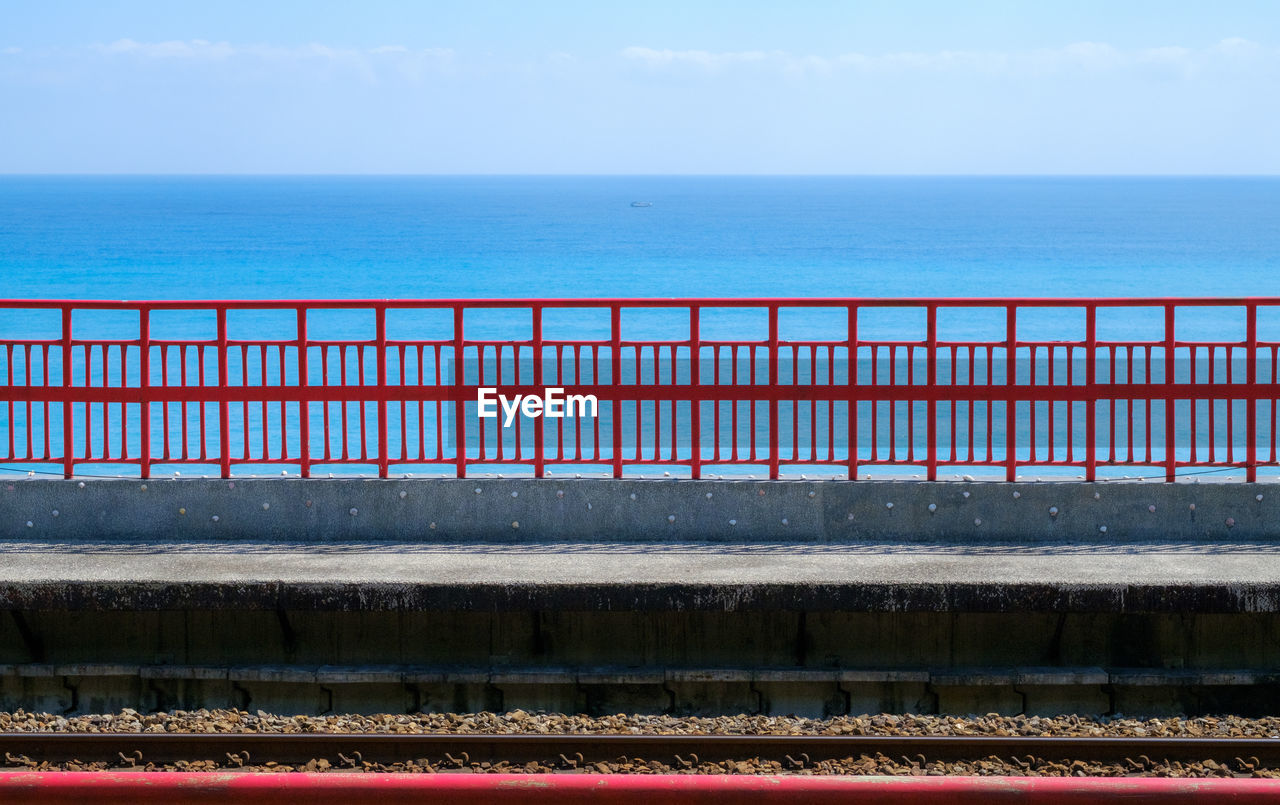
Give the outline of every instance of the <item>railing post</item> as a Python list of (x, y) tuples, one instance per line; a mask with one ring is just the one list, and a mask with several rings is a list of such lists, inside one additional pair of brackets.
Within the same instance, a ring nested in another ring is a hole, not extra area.
[[(694, 390), (691, 401), (690, 446), (691, 450), (691, 477), (696, 480), (700, 478), (701, 468), (700, 443), (700, 412), (701, 400), (696, 392), (700, 384), (700, 310), (698, 306), (690, 305), (690, 358), (691, 386)], [(677, 442), (673, 447), (673, 457), (678, 457), (678, 433), (673, 433)]]
[[(140, 369), (140, 436), (141, 440), (140, 475), (143, 480), (149, 478), (151, 457), (150, 444), (150, 402), (149, 398), (150, 376), (149, 352), (150, 348), (149, 317), (150, 309), (145, 306), (139, 306)], [(127, 450), (127, 444), (121, 447)], [(127, 421), (127, 412), (124, 417)]]
[(62, 381), (64, 397), (63, 408), (63, 458), (64, 478), (69, 479), (73, 477), (74, 464), (73, 427), (73, 404), (71, 400), (71, 393), (73, 376), (72, 369), (72, 310), (70, 306), (63, 306), (61, 310), (62, 318)]
[[(532, 322), (532, 329), (534, 384), (539, 387), (545, 388), (544, 382), (542, 317), (542, 307), (535, 305), (531, 308)], [(545, 460), (544, 443), (545, 433), (545, 415), (534, 418), (535, 441), (534, 452), (534, 473), (536, 478), (544, 478), (545, 468)], [(564, 427), (562, 420), (558, 427)], [(516, 383), (521, 382), (517, 376)], [(519, 443), (515, 448), (519, 451)]]
[[(769, 455), (769, 479), (778, 479), (780, 472), (780, 447), (779, 416), (777, 394), (777, 387), (779, 379), (779, 329), (778, 324), (779, 308), (775, 303), (768, 306), (769, 370), (769, 432), (770, 436)], [(751, 368), (754, 376), (754, 367)]]
[(617, 302), (610, 306), (611, 326), (611, 382), (615, 389), (614, 398), (611, 404), (613, 453), (612, 460), (613, 478), (621, 478), (623, 474), (622, 443), (622, 402), (620, 393), (621, 387), (621, 307)]
[(937, 304), (930, 304), (927, 308), (927, 390), (929, 396), (927, 403), (927, 480), (936, 482), (938, 461), (937, 450), (937, 429), (936, 425), (937, 407)]
[(379, 304), (375, 309), (375, 329), (378, 397), (377, 406), (378, 434), (378, 465), (380, 478), (388, 478), (389, 470), (388, 405), (386, 323), (386, 306)]
[(1017, 384), (1017, 371), (1016, 352), (1017, 348), (1016, 329), (1016, 305), (1010, 302), (1006, 307), (1007, 346), (1006, 365), (1006, 380), (1010, 393), (1006, 402), (1006, 480), (1011, 482), (1016, 480), (1016, 400), (1013, 393)]
[(220, 398), (219, 403), (219, 445), (220, 473), (222, 478), (230, 478), (229, 403), (227, 397), (229, 390), (229, 373), (227, 362), (229, 353), (227, 327), (227, 309), (219, 306), (216, 311), (218, 354), (218, 367)]
[(1165, 481), (1172, 483), (1176, 477), (1176, 443), (1175, 414), (1176, 402), (1172, 394), (1172, 389), (1176, 374), (1175, 353), (1176, 349), (1175, 328), (1175, 306), (1167, 303), (1164, 307), (1165, 353), (1165, 382), (1169, 392), (1165, 398), (1165, 452)]
[(297, 325), (297, 352), (298, 382), (301, 390), (299, 405), (300, 467), (301, 478), (310, 478), (309, 421), (309, 379), (306, 308), (300, 307), (296, 309)]
[(1246, 402), (1247, 417), (1246, 482), (1256, 482), (1257, 478), (1256, 438), (1257, 432), (1256, 414), (1258, 390), (1256, 385), (1257, 319), (1257, 305), (1249, 302), (1246, 306), (1247, 318), (1247, 328), (1246, 343), (1247, 365), (1246, 372), (1248, 395)]
[(466, 478), (466, 446), (465, 399), (461, 393), (465, 382), (464, 349), (463, 331), (464, 307), (455, 303), (453, 307), (455, 376), (455, 428), (456, 450), (456, 474), (458, 478)]
[(1096, 304), (1086, 304), (1086, 468), (1086, 481), (1091, 482), (1096, 479), (1096, 351), (1097, 347), (1096, 330)]
[(856, 480), (857, 474), (858, 440), (858, 400), (856, 391), (858, 386), (858, 353), (857, 330), (858, 326), (856, 305), (850, 305), (847, 309), (847, 336), (848, 340), (847, 355), (847, 380), (849, 389), (847, 418), (848, 428), (846, 439), (848, 444), (848, 464), (849, 480)]

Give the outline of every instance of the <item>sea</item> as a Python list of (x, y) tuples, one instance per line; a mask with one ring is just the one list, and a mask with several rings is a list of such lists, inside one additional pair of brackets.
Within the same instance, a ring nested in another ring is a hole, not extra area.
[[(0, 299), (396, 299), (757, 297), (951, 298), (1280, 297), (1280, 178), (1116, 177), (795, 177), (571, 176), (501, 177), (0, 176)], [(1217, 340), (1244, 338), (1240, 307), (1179, 310), (1178, 337)], [(1019, 338), (1082, 339), (1083, 318), (1079, 308), (1020, 313)], [(704, 318), (703, 338), (762, 338), (760, 312), (726, 310)], [(59, 337), (51, 312), (0, 309), (0, 338)], [(844, 337), (841, 311), (790, 311), (782, 337)], [(962, 311), (946, 320), (944, 338), (1002, 339), (1005, 321), (989, 311)], [(682, 338), (687, 312), (624, 317), (624, 338)], [(528, 311), (508, 311), (467, 321), (467, 337), (528, 338)], [(1160, 339), (1162, 320), (1148, 312), (1099, 320), (1100, 337)], [(236, 316), (231, 337), (291, 338), (293, 322), (261, 313)], [(136, 337), (137, 321), (76, 313), (76, 338)], [(922, 337), (922, 318), (869, 315), (860, 338)], [(372, 320), (359, 320), (318, 316), (311, 337), (371, 338)], [(165, 321), (156, 313), (156, 336), (210, 338), (209, 323), (197, 315)], [(564, 337), (599, 337), (601, 322), (585, 313), (559, 322)], [(1266, 308), (1258, 337), (1280, 341), (1280, 307)]]
[(1280, 178), (702, 177), (48, 177), (0, 176), (0, 273), (6, 298), (146, 299), (216, 298), (755, 297), (1061, 296), (1066, 297), (1280, 295)]

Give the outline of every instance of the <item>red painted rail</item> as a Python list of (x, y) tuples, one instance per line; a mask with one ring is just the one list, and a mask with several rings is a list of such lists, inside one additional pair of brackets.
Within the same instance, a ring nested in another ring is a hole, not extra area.
[[(352, 464), (388, 473), (432, 464), (464, 477), (469, 467), (521, 465), (541, 477), (553, 466), (608, 468), (615, 477), (644, 466), (681, 467), (697, 479), (710, 468), (754, 467), (776, 479), (783, 468), (821, 466), (856, 475), (860, 466), (916, 467), (933, 480), (942, 468), (993, 467), (1011, 481), (1026, 468), (1068, 468), (1093, 481), (1104, 467), (1141, 467), (1170, 481), (1181, 471), (1237, 468), (1254, 481), (1259, 467), (1278, 466), (1276, 405), (1280, 342), (1258, 335), (1280, 315), (1280, 298), (1231, 299), (663, 299), (172, 301), (142, 302), (18, 300), (0, 302), (0, 464), (58, 468), (69, 478), (82, 465), (136, 466), (144, 478), (157, 466), (206, 465), (229, 477), (234, 466), (285, 465), (305, 475)], [(560, 419), (517, 416), (510, 427), (477, 416), (477, 390), (485, 386), (505, 395), (540, 394), (549, 386), (598, 400), (595, 415)], [(725, 333), (745, 316), (756, 330)], [(645, 330), (644, 313), (666, 318)]]
[(441, 801), (456, 805), (497, 802), (599, 802), (656, 805), (667, 803), (883, 803), (887, 805), (919, 802), (960, 804), (1014, 802), (1038, 805), (1114, 801), (1140, 805), (1162, 803), (1272, 803), (1280, 796), (1280, 780), (1266, 779), (953, 777), (895, 777), (525, 774), (518, 775), (424, 774), (305, 774), (118, 772), (0, 772), (0, 802), (51, 805), (93, 803), (262, 803), (272, 805), (297, 802), (316, 804), (376, 801), (385, 805)]

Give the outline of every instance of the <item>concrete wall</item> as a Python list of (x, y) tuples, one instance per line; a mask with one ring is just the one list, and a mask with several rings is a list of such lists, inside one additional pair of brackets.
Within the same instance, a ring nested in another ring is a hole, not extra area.
[(238, 611), (98, 612), (28, 611), (0, 619), (0, 711), (103, 712), (130, 706), (141, 711), (231, 706), (290, 713), (502, 710), (516, 708), (600, 714), (634, 712), (712, 715), (728, 713), (831, 715), (868, 712), (1030, 713), (1199, 713), (1274, 714), (1280, 706), (1280, 685), (1271, 648), (1280, 640), (1280, 615), (1010, 613), (1004, 614), (805, 612), (706, 613), (498, 612), (299, 612), (247, 610)]
[(931, 540), (1020, 543), (1149, 539), (1182, 541), (1271, 540), (1280, 537), (1280, 484), (1115, 482), (1111, 483), (1046, 482), (1042, 483), (881, 481), (766, 481), (455, 479), (266, 479), (54, 480), (32, 479), (0, 482), (0, 539), (56, 540), (239, 539), (326, 541), (349, 540), (417, 540), (439, 542), (542, 540), (860, 542)]

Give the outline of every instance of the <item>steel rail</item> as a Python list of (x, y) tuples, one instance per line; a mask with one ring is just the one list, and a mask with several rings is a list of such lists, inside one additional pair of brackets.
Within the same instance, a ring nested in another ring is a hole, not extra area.
[(363, 762), (384, 764), (425, 759), (434, 764), (542, 762), (553, 766), (573, 767), (618, 760), (655, 760), (676, 765), (751, 759), (781, 762), (785, 768), (802, 769), (824, 761), (866, 756), (924, 762), (998, 759), (1119, 763), (1145, 756), (1145, 763), (1214, 761), (1227, 764), (1240, 759), (1259, 768), (1280, 768), (1280, 738), (961, 736), (522, 734), (471, 734), (93, 733), (0, 732), (0, 757), (14, 763), (106, 762), (131, 765), (212, 759), (231, 767), (266, 763), (297, 764), (324, 757), (338, 768), (356, 758)]
[(733, 804), (814, 805), (857, 802), (863, 805), (896, 805), (925, 802), (953, 805), (987, 805), (993, 802), (1017, 802), (1029, 805), (1069, 805), (1115, 801), (1131, 805), (1168, 805), (1230, 802), (1238, 805), (1271, 804), (1280, 796), (1280, 779), (1010, 777), (992, 776), (908, 776), (613, 774), (356, 774), (300, 773), (290, 774), (99, 772), (0, 772), (0, 799), (9, 804), (82, 805), (86, 802), (132, 805), (199, 803), (342, 805), (375, 801), (382, 805), (447, 802), (451, 805), (489, 805), (493, 803), (623, 803), (641, 805)]

